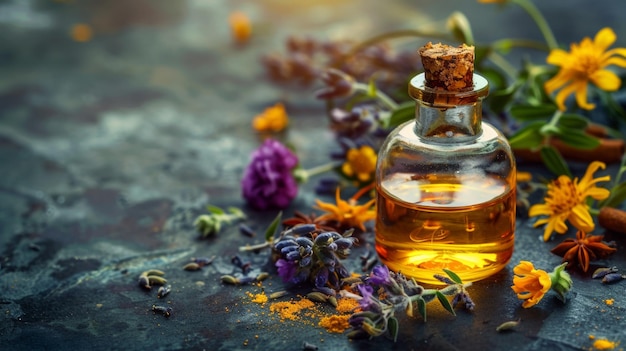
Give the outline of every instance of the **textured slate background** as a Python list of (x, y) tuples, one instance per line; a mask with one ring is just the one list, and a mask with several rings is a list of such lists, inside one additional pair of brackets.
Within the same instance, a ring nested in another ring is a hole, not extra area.
[[(247, 210), (240, 196), (239, 182), (249, 154), (261, 140), (250, 128), (251, 117), (279, 100), (285, 103), (292, 120), (291, 128), (279, 137), (295, 145), (305, 169), (325, 162), (336, 143), (327, 126), (322, 103), (313, 99), (309, 90), (281, 89), (266, 82), (258, 59), (263, 52), (282, 51), (285, 38), (291, 34), (308, 34), (320, 38), (368, 37), (384, 30), (411, 27), (444, 19), (453, 9), (465, 12), (474, 26), (477, 41), (487, 41), (510, 35), (540, 37), (524, 13), (515, 8), (500, 9), (467, 1), (357, 1), (351, 0), (304, 2), (270, 0), (258, 1), (0, 1), (0, 293), (0, 341), (3, 349), (119, 349), (300, 350), (305, 340), (325, 350), (414, 349), (452, 350), (456, 349), (571, 350), (590, 347), (589, 334), (624, 342), (624, 283), (606, 286), (574, 272), (575, 290), (566, 306), (550, 296), (536, 308), (525, 310), (510, 290), (512, 267), (470, 288), (478, 307), (472, 314), (460, 310), (456, 318), (429, 304), (429, 322), (401, 319), (401, 334), (397, 345), (383, 338), (370, 341), (348, 341), (344, 336), (302, 323), (279, 322), (263, 307), (249, 302), (246, 292), (259, 293), (260, 287), (222, 285), (219, 276), (233, 271), (230, 259), (240, 245), (260, 241), (240, 235), (236, 226), (226, 228), (214, 239), (200, 240), (191, 223), (207, 204), (241, 207), (249, 213), (248, 225), (261, 232), (276, 214)], [(619, 16), (619, 2), (578, 0), (563, 4), (538, 4), (548, 18), (559, 18), (553, 25), (560, 42), (568, 43), (596, 33), (604, 24), (614, 27), (621, 47), (626, 46), (626, 26)], [(529, 259), (547, 270), (561, 260), (548, 252), (553, 245), (540, 242), (538, 232), (520, 215), (514, 260)], [(147, 268), (163, 269), (174, 290), (166, 299), (175, 311), (169, 320), (149, 310), (153, 303), (165, 303), (136, 285), (137, 275)], [(225, 17), (235, 8), (246, 11), (255, 23), (253, 40), (243, 48), (232, 44)], [(97, 31), (92, 41), (77, 44), (67, 35), (72, 23), (91, 23)], [(298, 209), (308, 212), (315, 198), (313, 181), (305, 185), (288, 213)], [(216, 255), (215, 263), (196, 273), (181, 270), (191, 257)], [(616, 265), (625, 269), (624, 238), (608, 232), (606, 240), (617, 240), (619, 253), (599, 265)], [(246, 255), (256, 269), (272, 271), (266, 253)], [(494, 329), (500, 322), (519, 318), (523, 323), (512, 333), (498, 334)], [(262, 285), (268, 293), (283, 288), (280, 280), (273, 276)], [(346, 264), (357, 271), (360, 247)], [(540, 167), (521, 164), (521, 168), (544, 174)], [(602, 302), (614, 297), (613, 307)]]

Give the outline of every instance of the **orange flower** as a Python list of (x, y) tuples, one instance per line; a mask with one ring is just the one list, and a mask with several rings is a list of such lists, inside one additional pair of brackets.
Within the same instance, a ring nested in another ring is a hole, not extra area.
[(240, 12), (232, 12), (229, 17), (229, 21), (232, 34), (234, 39), (237, 43), (242, 44), (248, 41), (251, 35), (252, 29), (251, 23), (248, 17), (244, 13)]
[(316, 219), (319, 221), (335, 221), (342, 227), (357, 228), (365, 232), (365, 227), (364, 223), (370, 220), (375, 219), (376, 215), (376, 211), (372, 208), (375, 202), (375, 198), (362, 205), (358, 205), (357, 202), (358, 197), (364, 193), (364, 190), (368, 190), (371, 188), (367, 187), (360, 191), (347, 201), (342, 200), (340, 197), (340, 189), (337, 187), (336, 194), (336, 205), (316, 200), (317, 208), (327, 212)]
[(588, 197), (598, 200), (606, 199), (610, 194), (609, 190), (597, 187), (596, 183), (610, 180), (610, 176), (605, 176), (593, 179), (593, 174), (599, 169), (604, 169), (607, 165), (598, 161), (594, 161), (588, 167), (584, 176), (579, 181), (576, 177), (573, 181), (567, 176), (563, 175), (559, 176), (556, 180), (549, 184), (544, 204), (537, 204), (532, 206), (529, 211), (529, 217), (544, 215), (549, 217), (537, 220), (534, 224), (535, 227), (546, 224), (544, 232), (544, 241), (548, 241), (554, 231), (560, 234), (564, 234), (567, 230), (566, 220), (570, 221), (576, 228), (585, 232), (590, 232), (594, 230), (595, 225), (589, 211), (589, 206), (586, 201)]
[(93, 35), (93, 32), (90, 26), (86, 24), (80, 23), (79, 24), (75, 24), (72, 28), (70, 33), (73, 40), (79, 42), (85, 42), (90, 41)]
[(256, 131), (263, 132), (277, 132), (281, 131), (287, 127), (289, 121), (288, 116), (284, 107), (282, 103), (278, 103), (273, 106), (266, 108), (264, 112), (256, 116), (253, 120), (252, 126)]
[(513, 286), (511, 287), (519, 299), (525, 300), (521, 306), (525, 308), (529, 308), (537, 304), (550, 289), (552, 284), (550, 276), (546, 271), (535, 269), (532, 263), (528, 261), (520, 261), (520, 264), (514, 267), (514, 271)]

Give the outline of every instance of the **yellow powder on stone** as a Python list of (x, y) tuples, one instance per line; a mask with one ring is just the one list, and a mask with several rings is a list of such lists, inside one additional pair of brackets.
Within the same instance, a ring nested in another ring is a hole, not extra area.
[(329, 332), (336, 333), (342, 333), (351, 326), (347, 323), (351, 315), (333, 315), (322, 318), (318, 325), (324, 328)]
[(612, 298), (610, 299), (608, 299), (604, 300), (605, 304), (610, 306), (614, 304), (614, 299)]
[(339, 313), (350, 313), (354, 312), (358, 307), (359, 309), (359, 303), (356, 299), (348, 298), (342, 298), (338, 300), (338, 301), (336, 309)]
[(264, 304), (268, 301), (268, 297), (262, 292), (257, 294), (253, 294), (250, 292), (246, 292), (246, 295), (250, 297), (252, 302), (259, 304)]
[(270, 305), (270, 311), (279, 315), (282, 320), (288, 319), (289, 320), (295, 320), (299, 317), (298, 315), (301, 311), (313, 308), (315, 305), (311, 300), (305, 299), (298, 300), (294, 300), (278, 302), (274, 303)]
[(598, 339), (594, 341), (593, 346), (596, 350), (610, 350), (614, 349), (617, 345), (617, 343), (606, 339)]

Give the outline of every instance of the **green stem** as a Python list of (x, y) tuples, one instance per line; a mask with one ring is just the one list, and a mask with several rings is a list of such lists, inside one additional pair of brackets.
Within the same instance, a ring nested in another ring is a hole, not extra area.
[(495, 52), (491, 52), (488, 57), (492, 63), (502, 70), (503, 71), (513, 79), (515, 79), (517, 74), (516, 68), (507, 61), (504, 57), (499, 54)]
[[(378, 99), (382, 103), (388, 107), (389, 109), (394, 110), (398, 108), (398, 104), (386, 94), (380, 90), (376, 89), (374, 97)], [(370, 91), (369, 90), (369, 86), (365, 84), (361, 83), (355, 83), (354, 86), (355, 91), (362, 92), (369, 95)]]
[(553, 33), (548, 23), (545, 18), (535, 5), (529, 0), (511, 0), (515, 3), (524, 9), (535, 22), (542, 34), (550, 50), (557, 49), (558, 47), (558, 43), (555, 38)]
[(338, 166), (338, 162), (332, 162), (325, 164), (308, 169), (297, 168), (294, 172), (294, 176), (299, 183), (305, 183), (312, 177), (332, 170)]
[(513, 48), (526, 48), (539, 50), (544, 51), (549, 51), (549, 47), (543, 43), (534, 40), (526, 39), (500, 39), (492, 42), (491, 46), (497, 50), (509, 50)]
[(335, 162), (331, 162), (326, 164), (325, 164), (314, 167), (309, 169), (305, 171), (308, 177), (310, 177), (324, 173), (332, 170), (339, 165)]

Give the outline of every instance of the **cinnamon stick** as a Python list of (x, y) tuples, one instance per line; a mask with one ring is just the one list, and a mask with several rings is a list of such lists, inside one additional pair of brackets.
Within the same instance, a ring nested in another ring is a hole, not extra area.
[[(572, 147), (553, 137), (549, 144), (557, 149), (565, 159), (584, 162), (599, 161), (603, 162), (607, 164), (620, 162), (625, 150), (625, 145), (624, 140), (618, 139), (612, 139), (600, 138), (600, 144), (596, 148), (587, 150)], [(541, 162), (541, 157), (539, 152), (526, 149), (515, 149), (514, 152), (517, 157), (526, 161), (533, 162)]]
[(616, 232), (621, 233), (626, 233), (626, 212), (615, 208), (609, 207), (602, 207), (598, 215), (598, 221), (600, 225), (606, 229)]

